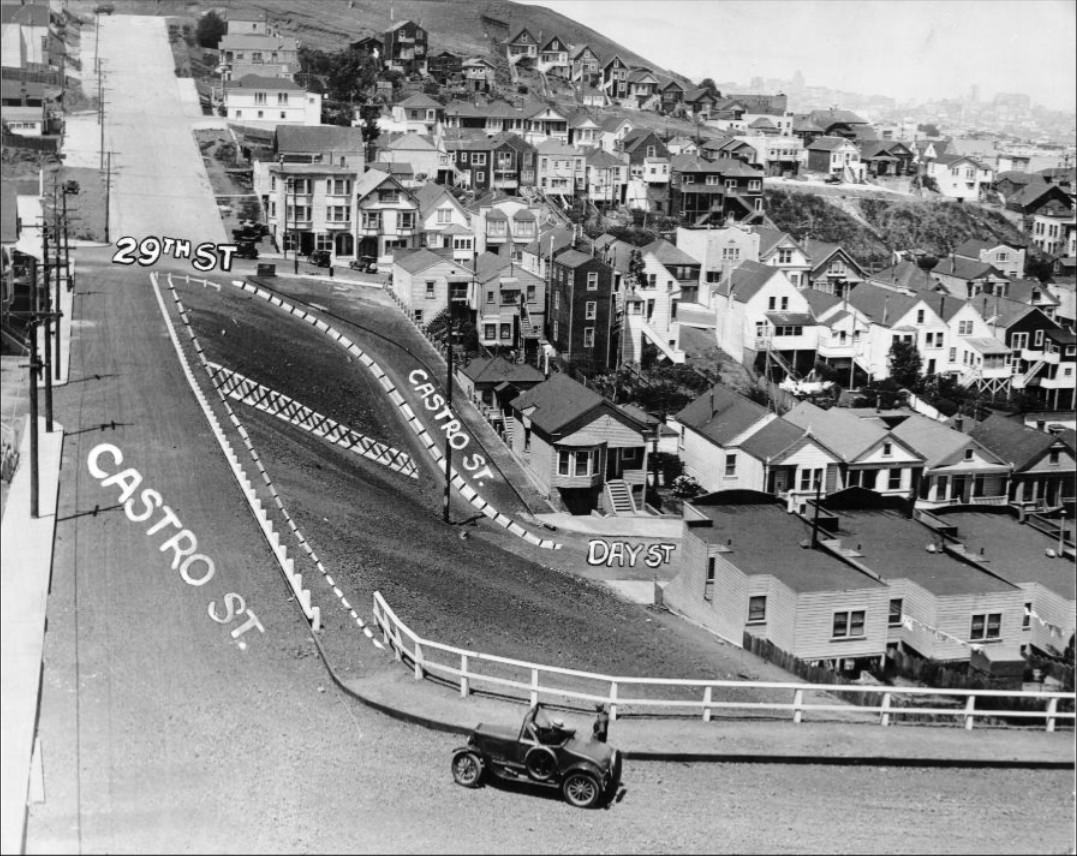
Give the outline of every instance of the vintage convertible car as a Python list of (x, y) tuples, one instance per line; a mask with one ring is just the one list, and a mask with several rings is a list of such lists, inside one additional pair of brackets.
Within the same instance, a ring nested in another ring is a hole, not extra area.
[(583, 740), (577, 737), (574, 729), (565, 728), (561, 721), (548, 716), (541, 703), (528, 710), (519, 728), (479, 724), (470, 735), (467, 745), (453, 750), (452, 775), (458, 784), (468, 787), (479, 787), (487, 771), (505, 781), (522, 781), (560, 790), (565, 800), (576, 807), (588, 808), (613, 797), (620, 782), (621, 770), (620, 752), (604, 743), (593, 739)]

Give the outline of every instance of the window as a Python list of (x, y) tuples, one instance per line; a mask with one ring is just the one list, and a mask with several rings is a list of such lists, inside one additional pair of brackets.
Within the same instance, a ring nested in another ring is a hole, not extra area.
[(1038, 348), (1042, 348), (1044, 341), (1044, 329), (1037, 329), (1034, 334), (1034, 346)]
[(889, 605), (888, 626), (900, 626), (902, 617), (903, 607), (903, 600), (899, 598), (889, 600)]
[(266, 92), (256, 92), (254, 95), (254, 101), (256, 105), (262, 104), (266, 103)]
[(952, 347), (949, 350), (949, 362), (954, 363), (956, 360), (956, 348)]
[(261, 119), (262, 118), (264, 117), (264, 111), (260, 110), (258, 111), (257, 112), (257, 118)]
[(475, 183), (481, 184), (485, 182), (485, 171), (479, 170), (474, 173), (475, 177)]
[(595, 320), (597, 315), (597, 301), (587, 301), (585, 304), (585, 320)]
[(726, 454), (725, 459), (725, 477), (734, 477), (736, 474), (736, 468), (737, 458), (736, 454)]
[(757, 179), (753, 179), (748, 181), (748, 191), (757, 191), (761, 190), (762, 186), (762, 181)]
[(588, 450), (577, 451), (565, 450), (558, 450), (558, 474), (566, 476), (589, 476), (592, 472), (591, 468), (593, 457), (592, 451)]
[(451, 223), (451, 219), (452, 209), (448, 207), (438, 208), (436, 214), (436, 223), (439, 225), (446, 225)]
[(800, 490), (803, 491), (815, 490), (821, 486), (822, 481), (823, 469), (819, 468), (813, 469), (803, 468), (800, 472)]
[(475, 152), (472, 156), (472, 165), (486, 165), (486, 152)]
[(595, 343), (595, 331), (593, 327), (585, 327), (583, 333), (583, 348), (593, 348)]
[(964, 461), (972, 461), (974, 458), (974, 450), (971, 448), (966, 448), (964, 451)]
[(748, 610), (748, 624), (766, 622), (766, 596), (759, 595), (749, 597)]
[(500, 326), (500, 338), (504, 341), (512, 340), (512, 325), (509, 323), (502, 323)]
[(712, 174), (705, 176), (705, 184), (710, 185), (717, 185), (719, 182), (719, 176)]
[(781, 297), (780, 306), (781, 310), (784, 311), (788, 310), (789, 300), (787, 296)]
[(277, 95), (277, 106), (288, 106), (288, 94), (285, 92), (278, 92)]
[(415, 212), (400, 212), (398, 215), (398, 228), (404, 230), (410, 230), (415, 228)]
[(419, 309), (415, 309), (413, 313), (413, 320), (417, 323), (422, 323), (423, 319), (423, 310)]
[(970, 320), (966, 321), (960, 321), (958, 327), (958, 335), (972, 335), (973, 331), (973, 322)]
[(1001, 613), (989, 613), (987, 614), (973, 614), (971, 618), (970, 639), (1001, 639)]
[(778, 264), (788, 264), (792, 263), (792, 249), (780, 249), (778, 252)]
[(888, 489), (893, 490), (899, 490), (902, 486), (902, 468), (889, 468)]
[(496, 339), (497, 331), (497, 324), (485, 324), (483, 338), (488, 341), (492, 341)]
[(327, 222), (338, 223), (343, 223), (350, 222), (351, 218), (350, 208), (347, 206), (328, 206), (326, 210), (326, 218)]
[(773, 312), (776, 308), (776, 297), (772, 296), (768, 298), (768, 310)]
[(883, 456), (887, 456), (888, 457), (892, 455), (892, 443), (888, 441), (883, 443), (882, 452)]
[(1031, 617), (1032, 603), (1026, 602), (1024, 605), (1024, 610), (1022, 622), (1022, 629), (1028, 629), (1031, 625)]
[(435, 298), (435, 290), (436, 280), (425, 280), (425, 298)]
[(1060, 454), (1061, 450), (1056, 448), (1049, 449), (1049, 463), (1052, 465), (1057, 465), (1060, 461)]
[(364, 230), (380, 230), (381, 226), (381, 216), (380, 212), (369, 212), (363, 211), (362, 226)]
[(319, 250), (325, 250), (332, 251), (334, 244), (332, 235), (323, 233), (315, 235), (315, 248)]
[(327, 183), (327, 192), (332, 195), (350, 195), (352, 188), (352, 183), (351, 179), (335, 178), (330, 178)]
[(922, 309), (918, 309), (916, 316), (916, 324), (923, 324), (925, 319), (925, 311)]
[(713, 594), (713, 587), (715, 579), (716, 563), (716, 558), (712, 556), (708, 558), (703, 598), (708, 601), (712, 600)]
[(591, 271), (587, 273), (587, 280), (586, 289), (589, 291), (594, 291), (598, 290), (598, 271)]
[(833, 621), (832, 638), (859, 638), (865, 636), (865, 611), (861, 610), (854, 611), (843, 611), (834, 613)]

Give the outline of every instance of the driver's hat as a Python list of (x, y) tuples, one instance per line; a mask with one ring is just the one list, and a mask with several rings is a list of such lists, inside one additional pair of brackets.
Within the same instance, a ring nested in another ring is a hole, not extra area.
[(551, 724), (555, 727), (559, 728), (564, 727), (564, 721), (559, 718), (555, 718), (551, 720)]

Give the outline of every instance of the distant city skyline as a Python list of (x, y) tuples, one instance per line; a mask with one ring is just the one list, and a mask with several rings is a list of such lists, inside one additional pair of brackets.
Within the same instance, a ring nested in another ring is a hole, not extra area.
[(748, 82), (754, 77), (790, 80), (799, 70), (808, 85), (921, 102), (965, 96), (977, 86), (980, 101), (990, 102), (996, 93), (1023, 93), (1043, 107), (1074, 112), (1077, 93), (1077, 0), (764, 0), (518, 0), (523, 3), (547, 7), (596, 30), (660, 66), (699, 80), (706, 76), (718, 81)]

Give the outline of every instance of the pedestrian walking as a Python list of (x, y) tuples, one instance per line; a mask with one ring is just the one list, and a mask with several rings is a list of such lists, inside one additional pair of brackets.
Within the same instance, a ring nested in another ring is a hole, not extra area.
[(605, 704), (599, 703), (595, 705), (596, 717), (593, 727), (593, 736), (595, 740), (605, 743), (607, 740), (609, 724), (609, 715), (605, 708)]

